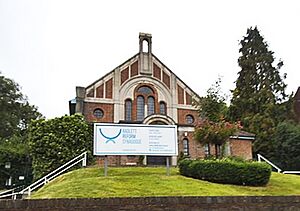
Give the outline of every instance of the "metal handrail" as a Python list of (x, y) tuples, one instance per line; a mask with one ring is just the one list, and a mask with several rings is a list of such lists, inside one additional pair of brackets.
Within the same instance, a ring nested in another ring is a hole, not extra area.
[(283, 171), (277, 166), (267, 159), (261, 155), (259, 154), (257, 154), (258, 158), (258, 161), (261, 162), (261, 158), (262, 159), (270, 165), (276, 169), (277, 169), (278, 174), (279, 173)]
[(278, 167), (270, 161), (261, 155), (259, 154), (257, 154), (258, 158), (258, 161), (261, 162), (261, 158), (262, 159), (272, 166), (276, 169), (277, 169), (278, 173), (289, 174), (300, 174), (300, 171), (283, 171)]
[(286, 174), (300, 174), (300, 171), (284, 171), (281, 173)]
[(74, 158), (56, 169), (48, 174), (42, 178), (33, 183), (27, 187), (23, 189), (19, 192), (5, 195), (0, 197), (1, 198), (12, 196), (14, 200), (15, 198), (16, 200), (16, 196), (25, 194), (27, 191), (28, 195), (29, 196), (30, 196), (32, 191), (43, 185), (44, 185), (59, 175), (72, 167), (77, 164), (81, 162), (82, 162), (82, 166), (85, 167), (87, 164), (87, 152), (83, 152), (83, 153)]
[(0, 196), (4, 194), (9, 192), (13, 192), (15, 188), (11, 189), (0, 192)]
[(0, 192), (0, 199), (3, 198), (11, 197), (14, 193), (14, 190), (17, 188), (12, 188), (14, 189), (5, 190), (7, 191)]

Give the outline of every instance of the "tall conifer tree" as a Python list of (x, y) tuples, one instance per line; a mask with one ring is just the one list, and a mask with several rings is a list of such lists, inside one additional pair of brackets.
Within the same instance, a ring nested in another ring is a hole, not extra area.
[(287, 99), (285, 92), (286, 85), (283, 80), (286, 76), (281, 77), (279, 71), (283, 64), (280, 60), (276, 67), (273, 64), (275, 59), (272, 51), (268, 50), (268, 45), (264, 40), (256, 26), (254, 29), (252, 27), (247, 30), (247, 34), (240, 42), (241, 48), (239, 49), (240, 55), (238, 63), (241, 68), (236, 83), (236, 87), (233, 91), (233, 97), (231, 101), (231, 105), (229, 111), (229, 115), (233, 121), (241, 120), (245, 129), (249, 131), (257, 134), (257, 140), (254, 146), (255, 152), (267, 153), (271, 148), (269, 141), (272, 134), (276, 125), (281, 119), (283, 115), (278, 113), (283, 110), (282, 109), (281, 103)]

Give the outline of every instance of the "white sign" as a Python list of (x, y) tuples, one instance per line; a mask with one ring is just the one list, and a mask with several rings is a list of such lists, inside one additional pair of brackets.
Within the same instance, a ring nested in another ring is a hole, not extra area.
[(178, 155), (177, 134), (177, 127), (174, 125), (148, 125), (126, 124), (116, 124), (98, 123), (94, 123), (94, 155), (148, 155), (167, 156)]

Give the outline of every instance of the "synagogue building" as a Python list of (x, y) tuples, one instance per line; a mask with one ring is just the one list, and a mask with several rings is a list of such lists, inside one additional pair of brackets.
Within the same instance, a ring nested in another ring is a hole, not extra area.
[[(240, 132), (233, 136), (226, 142), (226, 146), (203, 145), (194, 139), (193, 134), (195, 126), (200, 120), (197, 110), (193, 105), (193, 100), (199, 100), (199, 96), (183, 81), (161, 61), (152, 53), (152, 34), (140, 33), (138, 42), (139, 52), (127, 60), (108, 73), (86, 87), (76, 87), (76, 99), (70, 107), (74, 112), (83, 114), (88, 122), (111, 123), (136, 124), (159, 125), (177, 125), (177, 129), (178, 147), (179, 155), (171, 157), (171, 165), (177, 165), (178, 156), (184, 156), (192, 158), (201, 158), (218, 153), (223, 149), (227, 155), (243, 157), (247, 159), (252, 159), (252, 142), (254, 139), (254, 135), (249, 133)], [(108, 156), (109, 165), (132, 165), (141, 162), (146, 165), (163, 165), (166, 161), (165, 157), (161, 156), (131, 156)], [(185, 71), (189, 74), (193, 74), (190, 69)]]

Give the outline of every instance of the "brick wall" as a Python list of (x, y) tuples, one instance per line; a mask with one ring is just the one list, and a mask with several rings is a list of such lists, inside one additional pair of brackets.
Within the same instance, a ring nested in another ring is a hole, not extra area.
[(186, 116), (188, 115), (192, 115), (194, 117), (195, 123), (197, 123), (199, 118), (198, 117), (198, 112), (194, 110), (186, 109), (177, 109), (178, 120), (178, 124), (187, 124), (186, 121)]
[(170, 87), (170, 76), (166, 73), (163, 71), (163, 81), (166, 85), (169, 89)]
[(252, 141), (246, 140), (230, 139), (229, 142), (230, 146), (231, 156), (235, 156), (244, 158), (245, 159), (252, 159)]
[(189, 95), (186, 91), (186, 104), (188, 105), (192, 105), (192, 99), (191, 95)]
[(100, 85), (100, 86), (96, 88), (96, 98), (103, 98), (104, 96), (104, 84)]
[(177, 90), (178, 100), (178, 104), (184, 104), (184, 92), (183, 88), (181, 88), (178, 84), (177, 86)]
[(199, 211), (204, 210), (243, 210), (271, 210), (275, 211), (280, 210), (300, 210), (300, 196), (189, 196), (185, 197), (143, 197), (121, 198), (90, 198), (50, 199), (28, 200), (0, 200), (0, 211), (19, 211), (23, 210), (32, 211), (57, 211), (61, 210), (68, 211), (87, 211), (85, 210), (94, 211), (98, 210), (105, 211), (124, 210), (158, 211), (195, 210)]
[(204, 148), (198, 141), (194, 139), (194, 133), (192, 132), (186, 132), (187, 136), (185, 136), (185, 132), (184, 131), (180, 131), (179, 133), (178, 131), (178, 147), (179, 153), (182, 152), (183, 152), (183, 140), (186, 139), (188, 140), (189, 144), (189, 154), (188, 156), (193, 159), (200, 158), (204, 158), (205, 156), (204, 152)]
[(134, 62), (131, 66), (131, 77), (138, 75), (138, 61)]
[(153, 76), (158, 79), (161, 80), (161, 70), (154, 62), (153, 64)]
[(113, 90), (113, 79), (108, 80), (105, 84), (105, 89), (106, 87), (105, 91), (106, 95), (105, 96), (106, 98), (111, 99), (114, 97), (112, 96)]
[(121, 71), (121, 86), (129, 77), (129, 67), (127, 67), (127, 68)]
[[(88, 122), (113, 122), (114, 114), (113, 115), (114, 109), (114, 105), (112, 104), (97, 103), (85, 102), (84, 105), (84, 115), (86, 118)], [(101, 118), (96, 118), (93, 114), (94, 110), (98, 108), (100, 109), (104, 112), (104, 116)]]

